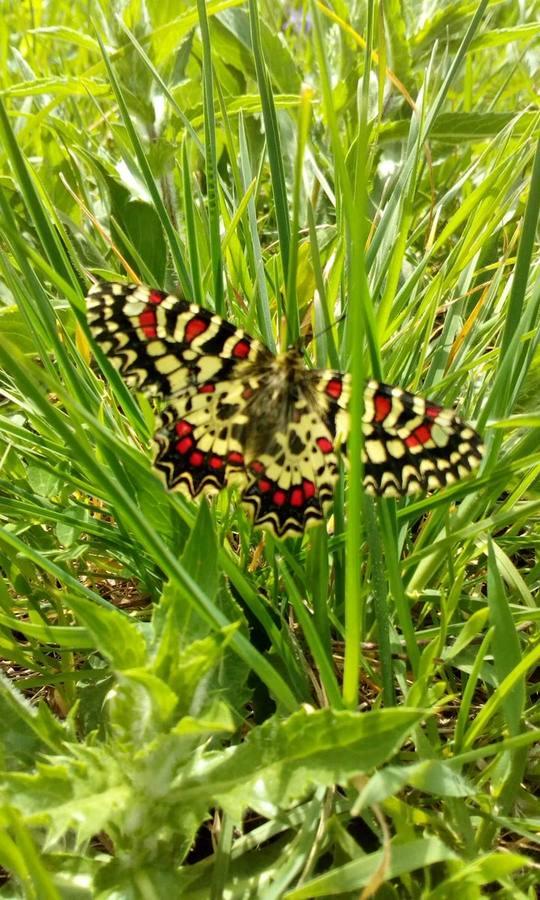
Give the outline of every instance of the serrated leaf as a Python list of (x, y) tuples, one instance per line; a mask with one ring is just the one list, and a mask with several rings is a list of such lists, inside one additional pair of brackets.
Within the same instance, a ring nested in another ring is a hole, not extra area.
[(175, 786), (185, 801), (206, 798), (223, 806), (237, 822), (247, 807), (255, 809), (264, 815), (271, 816), (307, 795), (315, 786), (345, 784), (351, 778), (379, 765), (393, 753), (414, 727), (427, 714), (421, 710), (406, 708), (381, 710), (359, 713), (327, 709), (310, 712), (302, 709), (285, 720), (274, 717), (251, 731), (245, 743), (219, 754), (206, 755), (197, 760)]
[(144, 669), (125, 670), (118, 675), (118, 683), (110, 690), (106, 703), (106, 709), (112, 731), (116, 739), (139, 746), (145, 741), (151, 740), (169, 725), (177, 704), (177, 695), (162, 680)]
[(537, 37), (540, 33), (540, 25), (537, 21), (511, 27), (490, 29), (482, 34), (476, 35), (471, 43), (470, 51), (474, 51), (490, 47), (502, 45), (516, 41), (530, 41)]
[(56, 97), (85, 96), (102, 96), (110, 93), (110, 89), (108, 84), (96, 82), (96, 80), (82, 77), (74, 78), (46, 77), (48, 78), (37, 78), (28, 82), (21, 82), (12, 86), (6, 91), (10, 96), (19, 97), (26, 97), (39, 96), (44, 94)]
[(49, 763), (40, 763), (32, 775), (17, 773), (5, 775), (5, 787), (13, 803), (24, 815), (28, 824), (45, 826), (47, 832), (46, 846), (52, 846), (69, 831), (74, 830), (78, 846), (103, 829), (117, 826), (120, 830), (132, 797), (132, 790), (122, 769), (108, 747), (84, 748), (72, 745), (73, 756), (57, 757)]
[[(518, 117), (513, 113), (500, 112), (486, 113), (470, 112), (472, 113), (445, 113), (437, 116), (430, 132), (430, 138), (452, 144), (459, 144), (465, 141), (474, 141), (487, 140), (497, 135), (513, 121), (515, 122), (513, 132), (516, 137), (529, 131), (538, 119), (536, 113), (524, 113)], [(384, 124), (380, 129), (379, 136), (383, 142), (390, 140), (405, 140), (409, 132), (409, 122), (404, 120)]]
[[(13, 683), (0, 671), (0, 711), (4, 723), (14, 716), (19, 720), (20, 726), (18, 730), (21, 739), (28, 746), (32, 745), (31, 733), (42, 743), (42, 749), (55, 749), (59, 748), (68, 735), (67, 726), (56, 719), (48, 706), (43, 703), (32, 705), (17, 689)], [(3, 745), (9, 748), (9, 740)]]

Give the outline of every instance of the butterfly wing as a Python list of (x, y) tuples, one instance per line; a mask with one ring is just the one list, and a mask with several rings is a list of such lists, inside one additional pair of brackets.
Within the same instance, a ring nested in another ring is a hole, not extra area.
[(157, 447), (156, 466), (171, 489), (182, 488), (194, 497), (207, 488), (219, 489), (226, 485), (232, 474), (242, 474), (244, 465), (243, 449), (239, 439), (245, 419), (242, 415), (242, 393), (249, 388), (251, 364), (271, 358), (270, 352), (259, 342), (208, 310), (164, 292), (137, 285), (99, 283), (91, 289), (87, 299), (88, 319), (93, 337), (132, 387), (167, 398), (168, 404), (162, 412), (160, 426), (155, 437)]
[(367, 493), (395, 497), (439, 489), (466, 476), (479, 465), (483, 455), (483, 446), (480, 436), (452, 410), (398, 388), (372, 380), (367, 383), (364, 395), (364, 482)]
[(243, 384), (238, 378), (213, 384), (210, 392), (185, 391), (170, 403), (162, 413), (160, 426), (155, 436), (157, 450), (155, 465), (162, 474), (169, 489), (184, 489), (194, 498), (205, 489), (219, 490), (229, 483), (233, 475), (240, 480), (245, 478), (245, 460), (243, 444), (241, 438), (245, 416), (240, 412)]
[[(338, 474), (337, 448), (339, 441), (336, 422), (340, 413), (329, 417), (330, 407), (326, 390), (332, 379), (341, 380), (341, 376), (331, 372), (323, 373), (305, 370), (298, 381), (298, 397), (288, 409), (286, 420), (280, 428), (271, 427), (266, 434), (264, 418), (253, 415), (248, 419), (257, 429), (256, 441), (249, 433), (246, 438), (247, 447), (265, 447), (252, 456), (248, 465), (248, 483), (242, 494), (242, 502), (251, 514), (255, 526), (270, 528), (279, 538), (301, 534), (307, 528), (321, 521), (332, 501)], [(264, 399), (264, 387), (258, 401), (270, 410), (270, 402)]]
[[(364, 486), (368, 494), (390, 497), (395, 497), (438, 489), (465, 477), (480, 464), (483, 454), (483, 446), (480, 436), (452, 410), (396, 387), (371, 380), (365, 386), (363, 423), (364, 439)], [(321, 374), (319, 387), (327, 402), (326, 421), (333, 439), (343, 442), (342, 450), (346, 456), (346, 442), (350, 426), (349, 410), (351, 382), (350, 376), (328, 371)]]
[(197, 305), (164, 292), (133, 284), (127, 285), (101, 282), (93, 286), (87, 297), (87, 316), (93, 337), (132, 387), (172, 398), (182, 392), (202, 390), (203, 386), (234, 378), (238, 365), (245, 361), (268, 356), (269, 352), (262, 344), (217, 315)]

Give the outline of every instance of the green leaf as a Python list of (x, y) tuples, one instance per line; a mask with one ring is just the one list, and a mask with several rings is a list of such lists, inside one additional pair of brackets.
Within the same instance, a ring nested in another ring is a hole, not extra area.
[[(126, 197), (124, 203), (115, 202), (111, 203), (111, 215), (114, 221), (112, 231), (124, 256), (137, 271), (139, 258), (144, 259), (144, 263), (154, 282), (159, 285), (165, 283), (165, 276), (167, 257), (166, 243), (160, 220), (153, 206), (140, 200)], [(129, 239), (129, 243), (122, 239), (124, 235)]]
[(375, 803), (382, 803), (385, 799), (398, 793), (407, 783), (418, 789), (438, 796), (459, 797), (471, 796), (475, 794), (474, 788), (455, 769), (450, 763), (437, 760), (427, 760), (416, 764), (407, 766), (389, 766), (372, 776), (368, 782), (362, 789), (359, 796), (354, 805), (354, 814), (359, 815), (362, 810)]
[[(231, 61), (244, 72), (254, 78), (255, 74), (248, 14), (242, 9), (233, 8), (218, 14), (213, 24), (213, 31), (216, 35), (216, 42), (212, 41), (216, 51), (222, 59)], [(299, 94), (301, 86), (301, 80), (294, 57), (286, 43), (282, 39), (280, 34), (268, 27), (264, 20), (261, 20), (261, 40), (263, 52), (272, 81), (279, 89), (279, 93)]]
[(81, 749), (73, 760), (63, 756), (48, 764), (38, 764), (36, 772), (30, 775), (16, 773), (5, 776), (6, 789), (14, 804), (23, 813), (28, 824), (45, 826), (47, 830), (47, 841), (51, 845), (62, 838), (68, 830), (74, 830), (78, 847), (103, 829), (121, 829), (132, 795), (132, 790), (123, 773), (122, 768), (114, 756), (105, 747)]
[(511, 27), (491, 29), (485, 33), (474, 38), (471, 44), (471, 52), (474, 51), (492, 47), (502, 45), (516, 41), (531, 41), (540, 34), (540, 24), (534, 22)]
[(80, 620), (94, 639), (95, 645), (109, 661), (113, 668), (120, 670), (133, 668), (144, 663), (147, 655), (144, 636), (135, 622), (112, 606), (106, 609), (80, 597), (71, 594), (68, 602)]
[[(517, 116), (512, 112), (498, 112), (482, 113), (477, 111), (469, 113), (461, 112), (440, 114), (435, 119), (430, 132), (430, 138), (451, 144), (460, 144), (464, 141), (486, 141), (498, 135), (514, 121), (513, 132), (516, 136), (526, 134), (534, 126), (539, 127), (537, 114), (526, 112)], [(409, 124), (407, 120), (385, 123), (381, 126), (379, 134), (382, 141), (406, 140), (409, 130)]]
[(160, 733), (168, 729), (173, 719), (177, 703), (176, 693), (162, 680), (150, 672), (140, 669), (125, 670), (119, 674), (117, 684), (107, 697), (106, 708), (111, 732), (118, 741), (140, 747), (152, 740)]
[(15, 748), (20, 745), (22, 751), (26, 748), (30, 748), (39, 741), (45, 749), (57, 750), (69, 734), (67, 726), (56, 719), (47, 705), (41, 701), (37, 706), (31, 704), (4, 674), (0, 671), (0, 710), (4, 722), (16, 722), (20, 723), (13, 726), (14, 730), (2, 744), (8, 760)]
[[(26, 828), (17, 809), (4, 804), (0, 812), (0, 863), (7, 872), (13, 873), (23, 890), (26, 900), (63, 900), (42, 856), (35, 844), (30, 830)], [(12, 897), (23, 895), (15, 894), (12, 880), (6, 885)], [(0, 890), (0, 895), (8, 896), (7, 891)]]
[(27, 472), (27, 477), (29, 485), (39, 496), (46, 497), (51, 497), (56, 495), (60, 488), (61, 482), (60, 478), (49, 471), (34, 465), (29, 465)]
[[(494, 665), (499, 683), (514, 671), (522, 660), (518, 636), (499, 570), (495, 544), (490, 539), (488, 557), (488, 597), (490, 618), (495, 630), (492, 643), (494, 655)], [(510, 736), (519, 733), (521, 729), (521, 719), (525, 702), (525, 688), (524, 681), (520, 680), (503, 701), (506, 722)]]
[(185, 569), (198, 584), (209, 598), (214, 599), (218, 589), (219, 579), (217, 557), (218, 559), (218, 549), (214, 524), (207, 501), (203, 500), (198, 507), (196, 522), (186, 546), (181, 560)]
[(210, 676), (222, 662), (224, 651), (238, 628), (234, 624), (214, 635), (192, 642), (184, 647), (180, 631), (176, 633), (176, 641), (174, 641), (174, 629), (169, 633), (167, 642), (162, 642), (156, 662), (156, 667), (166, 681), (177, 700), (177, 716), (204, 709), (214, 693), (225, 686), (214, 683)]
[(7, 338), (17, 345), (21, 352), (28, 355), (32, 355), (36, 352), (33, 337), (23, 316), (18, 308), (14, 306), (8, 306), (6, 307), (0, 307), (0, 335), (2, 339)]
[(284, 721), (275, 717), (250, 732), (244, 744), (231, 748), (224, 754), (209, 755), (198, 761), (192, 773), (181, 777), (175, 788), (187, 803), (196, 798), (202, 802), (205, 796), (219, 802), (237, 822), (248, 806), (267, 816), (275, 815), (278, 809), (287, 808), (307, 795), (316, 786), (342, 784), (380, 764), (396, 750), (418, 722), (426, 715), (425, 711), (404, 708), (373, 711), (366, 713), (338, 712), (328, 709), (313, 711), (302, 709)]
[(452, 864), (449, 868), (457, 868), (456, 872), (434, 888), (430, 895), (435, 900), (445, 900), (450, 896), (455, 896), (459, 892), (466, 897), (467, 886), (479, 886), (506, 879), (508, 875), (523, 867), (533, 866), (533, 861), (524, 855), (510, 852), (492, 852), (465, 864), (463, 862)]

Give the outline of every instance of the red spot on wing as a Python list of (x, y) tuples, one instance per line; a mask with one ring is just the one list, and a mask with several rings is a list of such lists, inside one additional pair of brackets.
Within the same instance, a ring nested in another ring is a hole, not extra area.
[(268, 492), (271, 489), (272, 485), (268, 479), (262, 478), (257, 483), (258, 490), (264, 493)]
[(190, 436), (185, 436), (181, 440), (177, 442), (176, 447), (177, 451), (181, 454), (185, 454), (192, 448), (193, 444), (193, 440)]
[(250, 344), (247, 340), (242, 338), (235, 344), (231, 352), (232, 356), (239, 359), (244, 359), (249, 355), (250, 349)]
[(248, 386), (243, 390), (242, 394), (242, 398), (248, 400), (246, 399), (250, 399), (253, 395), (254, 391), (251, 387)]
[(198, 388), (198, 393), (203, 394), (209, 394), (215, 392), (215, 384), (211, 383), (205, 383)]
[(204, 459), (204, 455), (200, 450), (196, 450), (191, 453), (189, 459), (189, 464), (195, 467), (200, 467), (203, 463)]
[(327, 437), (321, 437), (316, 440), (317, 445), (323, 454), (327, 454), (333, 452), (333, 444)]
[(214, 454), (209, 461), (209, 465), (211, 469), (218, 470), (224, 467), (224, 462), (222, 458)]
[(148, 301), (149, 302), (155, 305), (159, 305), (165, 298), (168, 294), (158, 290), (154, 289), (149, 292)]
[(209, 326), (209, 322), (200, 316), (195, 316), (189, 320), (189, 321), (186, 325), (184, 332), (184, 341), (189, 344), (199, 335), (205, 332)]
[(302, 488), (296, 487), (291, 490), (290, 498), (290, 502), (293, 507), (300, 507), (304, 505), (304, 494)]
[(376, 422), (382, 422), (390, 412), (392, 407), (391, 399), (380, 393), (376, 393), (374, 397), (375, 419)]
[(430, 418), (436, 418), (440, 413), (443, 407), (433, 404), (426, 406), (426, 416)]
[(176, 433), (179, 437), (183, 437), (189, 434), (193, 431), (193, 427), (190, 423), (185, 420), (180, 420), (182, 421), (177, 422), (175, 427)]
[(249, 467), (252, 472), (256, 474), (262, 474), (265, 470), (264, 465), (259, 460), (255, 460), (251, 462)]
[(244, 465), (244, 458), (243, 454), (237, 451), (231, 451), (227, 457), (227, 462), (231, 465)]
[(342, 391), (342, 381), (337, 378), (332, 378), (328, 383), (326, 387), (326, 393), (334, 399), (338, 399), (341, 395)]
[(414, 429), (414, 435), (418, 441), (422, 444), (426, 444), (431, 438), (431, 428), (428, 424), (423, 424)]
[(273, 503), (277, 506), (283, 506), (287, 499), (287, 495), (285, 491), (279, 489), (274, 492), (272, 497)]
[(413, 447), (418, 446), (420, 445), (420, 441), (415, 437), (414, 433), (409, 434), (404, 440), (405, 445), (410, 448)]
[(147, 308), (138, 316), (139, 325), (147, 339), (151, 340), (157, 337), (157, 321), (155, 312), (152, 308)]
[(315, 486), (313, 482), (307, 479), (303, 479), (303, 492), (306, 499), (312, 498), (315, 494)]

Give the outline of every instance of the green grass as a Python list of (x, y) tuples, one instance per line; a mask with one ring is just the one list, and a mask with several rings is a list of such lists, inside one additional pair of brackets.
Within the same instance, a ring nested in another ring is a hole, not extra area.
[[(0, 703), (0, 898), (307, 898), (337, 895), (418, 898), (535, 897), (539, 815), (536, 781), (539, 556), (539, 281), (540, 133), (534, 70), (540, 30), (537, 10), (509, 2), (426, 4), (388, 0), (358, 6), (219, 0), (182, 7), (152, 3), (13, 7), (3, 15), (0, 73)], [(153, 402), (130, 391), (88, 338), (83, 299), (92, 278), (132, 277), (187, 294), (275, 347), (304, 338), (307, 364), (349, 370), (353, 379), (350, 467), (337, 488), (331, 521), (293, 541), (259, 540), (231, 492), (198, 504), (166, 491), (152, 469)], [(375, 502), (363, 495), (361, 453), (362, 383), (370, 374), (453, 406), (486, 435), (486, 461), (476, 477), (428, 497)]]

